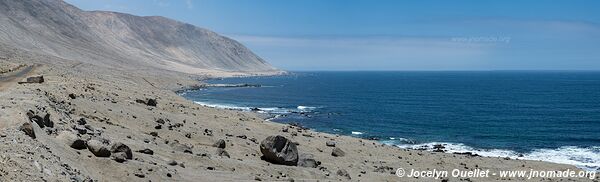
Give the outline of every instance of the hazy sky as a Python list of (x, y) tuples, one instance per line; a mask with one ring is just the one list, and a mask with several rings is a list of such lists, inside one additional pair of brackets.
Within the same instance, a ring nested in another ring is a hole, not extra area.
[(85, 10), (106, 10), (124, 12), (142, 16), (159, 15), (213, 30), (242, 42), (256, 53), (277, 67), (289, 70), (515, 70), (600, 70), (600, 1), (524, 1), (520, 0), (490, 1), (476, 0), (466, 1), (332, 0), (123, 0), (65, 0)]

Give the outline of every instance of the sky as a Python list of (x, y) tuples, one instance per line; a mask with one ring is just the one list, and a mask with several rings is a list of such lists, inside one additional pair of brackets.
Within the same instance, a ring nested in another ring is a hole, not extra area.
[(276, 67), (287, 70), (600, 70), (600, 1), (588, 0), (540, 1), (506, 0), (502, 1), (480, 0), (433, 1), (369, 0), (65, 0), (84, 10), (103, 10), (123, 12), (143, 16), (162, 16), (209, 29), (239, 41), (261, 57)]

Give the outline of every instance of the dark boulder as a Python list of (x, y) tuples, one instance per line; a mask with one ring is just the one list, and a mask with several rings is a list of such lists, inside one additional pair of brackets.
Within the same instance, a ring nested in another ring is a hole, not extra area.
[(111, 152), (114, 154), (119, 153), (124, 153), (126, 159), (132, 159), (132, 152), (130, 148), (126, 145), (120, 142), (117, 142), (113, 144), (111, 148)]
[(292, 166), (296, 166), (298, 162), (298, 153), (296, 145), (285, 137), (277, 135), (278, 136), (270, 136), (263, 140), (260, 145), (260, 149), (263, 156), (265, 160), (275, 164), (288, 165)]

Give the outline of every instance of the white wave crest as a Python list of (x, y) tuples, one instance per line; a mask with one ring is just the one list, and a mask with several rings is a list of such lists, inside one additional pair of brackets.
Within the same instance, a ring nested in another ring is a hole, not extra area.
[[(566, 146), (554, 149), (537, 149), (527, 153), (519, 153), (511, 150), (495, 149), (478, 149), (459, 143), (430, 142), (432, 143), (414, 144), (403, 144), (395, 145), (401, 148), (423, 150), (430, 151), (434, 151), (436, 146), (440, 145), (444, 147), (444, 152), (449, 153), (467, 153), (467, 152), (487, 157), (507, 157), (512, 159), (531, 160), (543, 161), (550, 162), (573, 165), (579, 168), (590, 171), (596, 171), (600, 170), (600, 146), (589, 147), (585, 148), (572, 146)], [(389, 145), (395, 141), (385, 141), (381, 143)]]

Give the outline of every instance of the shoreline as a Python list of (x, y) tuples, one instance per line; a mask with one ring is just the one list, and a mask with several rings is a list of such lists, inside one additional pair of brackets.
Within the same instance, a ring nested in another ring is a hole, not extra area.
[[(45, 83), (18, 85), (6, 89), (0, 97), (3, 109), (0, 113), (7, 119), (2, 125), (0, 141), (6, 147), (0, 147), (0, 152), (25, 157), (5, 156), (3, 160), (11, 162), (11, 167), (0, 165), (0, 171), (21, 171), (14, 173), (2, 173), (2, 179), (17, 181), (34, 178), (52, 181), (64, 181), (72, 178), (85, 179), (98, 179), (102, 181), (136, 181), (152, 179), (160, 181), (231, 180), (256, 180), (273, 181), (277, 180), (374, 181), (432, 181), (427, 178), (400, 178), (394, 174), (398, 168), (425, 170), (434, 168), (440, 170), (467, 169), (514, 170), (581, 170), (569, 165), (546, 162), (472, 156), (405, 149), (383, 145), (377, 142), (349, 136), (331, 134), (265, 120), (255, 113), (212, 108), (201, 106), (177, 94), (176, 89), (199, 84), (187, 74), (157, 71), (153, 72), (137, 72), (125, 74), (121, 71), (90, 65), (83, 65), (71, 69), (72, 62), (63, 63), (44, 57), (39, 57), (39, 62), (46, 64), (35, 70), (35, 74), (44, 75)], [(272, 135), (280, 135), (298, 144), (299, 156), (311, 158), (318, 162), (312, 167), (278, 165), (262, 160), (259, 142)], [(74, 149), (61, 137), (64, 132), (75, 133), (77, 138), (84, 140), (101, 140), (111, 144), (123, 143), (133, 150), (133, 158), (123, 162), (117, 162), (109, 157), (98, 157), (87, 149)], [(42, 128), (33, 123), (36, 138), (29, 137), (18, 128), (28, 122), (26, 113), (29, 109), (40, 115), (48, 114), (55, 126)], [(497, 176), (488, 178), (450, 177), (443, 179), (452, 181), (460, 180), (493, 181), (507, 179), (519, 180), (524, 178), (502, 178)], [(226, 155), (212, 144), (223, 139), (226, 144)], [(344, 156), (332, 156), (335, 147), (343, 151)], [(153, 105), (137, 100), (154, 99)], [(587, 178), (569, 178), (578, 181), (592, 181)], [(80, 118), (86, 119), (83, 126)], [(335, 143), (333, 147), (326, 143)]]
[[(532, 149), (528, 152), (518, 152), (507, 149), (491, 148), (490, 149), (478, 148), (465, 145), (463, 143), (443, 142), (430, 142), (418, 143), (410, 142), (402, 144), (392, 143), (388, 141), (396, 139), (371, 138), (361, 137), (363, 132), (356, 132), (357, 134), (353, 131), (351, 134), (341, 133), (341, 135), (352, 137), (359, 139), (370, 140), (390, 146), (405, 149), (420, 151), (438, 152), (450, 154), (464, 155), (474, 157), (478, 156), (485, 157), (498, 157), (516, 160), (527, 160), (547, 162), (562, 164), (573, 165), (582, 170), (600, 172), (600, 167), (582, 165), (578, 165), (572, 161), (557, 161), (560, 159), (554, 159), (549, 156), (543, 157), (537, 157), (529, 156), (534, 154), (543, 156), (550, 155), (546, 153), (565, 151), (562, 150), (585, 150), (589, 148), (569, 146), (564, 146), (557, 148), (546, 148)], [(224, 105), (216, 103), (209, 104), (209, 103), (197, 101), (184, 97), (184, 94), (178, 93), (182, 97), (202, 106), (220, 109), (254, 113), (263, 116), (262, 118), (266, 121), (289, 125), (293, 125), (295, 123), (289, 123), (274, 121), (276, 119), (298, 111), (292, 111), (288, 109), (285, 114), (277, 113), (269, 113), (269, 111), (259, 108), (250, 106)], [(316, 128), (309, 128), (297, 124), (293, 126), (299, 126), (310, 130), (314, 132), (321, 132), (336, 135), (340, 133), (320, 130)], [(242, 83), (240, 84), (230, 84), (233, 85), (245, 85)], [(199, 90), (186, 90), (189, 91), (201, 91)], [(286, 108), (278, 108), (282, 110)], [(220, 86), (215, 87), (219, 88)]]

